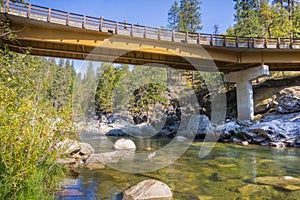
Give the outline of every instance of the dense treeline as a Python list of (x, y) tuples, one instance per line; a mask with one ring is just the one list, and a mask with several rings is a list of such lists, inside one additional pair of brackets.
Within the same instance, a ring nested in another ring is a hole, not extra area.
[(64, 139), (73, 131), (72, 124), (72, 117), (71, 100), (70, 96), (72, 92), (72, 76), (74, 76), (74, 71), (70, 63), (61, 61), (60, 65), (56, 65), (55, 61), (28, 55), (21, 55), (9, 52), (6, 48), (0, 48), (0, 55), (0, 132), (0, 199), (49, 199), (53, 198), (53, 192), (50, 191), (55, 189), (57, 174), (60, 174), (60, 169), (55, 163), (59, 153), (55, 146), (56, 143)]
[(240, 36), (263, 37), (273, 38), (282, 37), (290, 38), (291, 37), (299, 37), (300, 31), (300, 9), (298, 1), (292, 0), (250, 0), (234, 0), (235, 4), (235, 25), (227, 30), (227, 34)]
[(135, 67), (131, 66), (131, 70), (128, 65), (113, 65), (106, 63), (101, 63), (101, 66), (94, 66), (93, 63), (88, 63), (86, 71), (79, 73), (76, 79), (74, 87), (74, 95), (73, 104), (74, 114), (76, 121), (85, 121), (94, 118), (95, 116), (107, 115), (118, 112), (129, 111), (135, 119), (141, 122), (149, 122), (150, 116), (156, 104), (159, 104), (165, 102), (164, 92), (167, 91), (166, 78), (166, 69), (141, 66)]

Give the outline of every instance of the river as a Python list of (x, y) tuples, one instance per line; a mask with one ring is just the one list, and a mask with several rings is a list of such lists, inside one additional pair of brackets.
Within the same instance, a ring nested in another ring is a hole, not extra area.
[[(291, 191), (278, 187), (257, 183), (255, 178), (268, 176), (275, 177), (291, 176), (300, 178), (300, 149), (282, 149), (258, 146), (243, 146), (235, 144), (225, 143), (217, 143), (210, 153), (205, 157), (200, 160), (198, 156), (202, 141), (194, 141), (180, 158), (165, 167), (152, 172), (138, 173), (132, 173), (124, 172), (108, 167), (99, 170), (79, 169), (73, 175), (68, 177), (68, 182), (67, 189), (80, 191), (84, 196), (72, 196), (62, 198), (64, 199), (110, 199), (112, 200), (121, 199), (121, 193), (127, 188), (147, 179), (156, 179), (162, 181), (172, 188), (174, 195), (174, 199), (186, 200), (231, 199), (285, 199), (294, 200), (300, 199), (300, 190)], [(163, 147), (171, 141), (168, 139), (156, 139), (135, 140), (137, 147), (137, 152), (152, 152)], [(80, 135), (82, 141), (89, 143), (94, 147), (97, 153), (103, 152), (107, 141), (111, 139), (112, 143), (117, 138), (106, 138), (93, 134), (85, 134)]]

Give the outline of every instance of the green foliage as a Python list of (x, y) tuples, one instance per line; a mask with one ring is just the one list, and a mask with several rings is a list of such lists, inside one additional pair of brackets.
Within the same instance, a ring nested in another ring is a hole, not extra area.
[(95, 116), (95, 97), (96, 89), (98, 81), (97, 75), (94, 69), (93, 62), (88, 62), (87, 66), (83, 66), (86, 70), (83, 71), (78, 73), (75, 79), (74, 85), (73, 96), (73, 100), (74, 120), (77, 121), (83, 121), (87, 119), (89, 119)]
[[(113, 93), (117, 84), (122, 77), (128, 72), (128, 66), (124, 65), (121, 65), (117, 67), (113, 66), (109, 64), (103, 64), (102, 63), (101, 74), (97, 74), (99, 75), (99, 80), (96, 91), (96, 108), (97, 114), (104, 113), (109, 113), (113, 112), (113, 103), (114, 105), (113, 98)], [(123, 92), (123, 95), (125, 95), (124, 90), (125, 92), (125, 88), (123, 88), (119, 87), (117, 91), (120, 92), (118, 93)], [(121, 105), (120, 102), (115, 102), (115, 105)]]
[(177, 0), (175, 0), (168, 12), (168, 28), (170, 28), (176, 30), (178, 29), (179, 20), (179, 16), (180, 10), (179, 4)]
[(200, 7), (201, 1), (199, 0), (180, 0), (180, 4), (176, 1), (173, 3), (168, 13), (168, 20), (169, 24), (168, 25), (170, 28), (175, 29), (181, 31), (195, 32), (200, 30), (202, 29), (201, 22), (201, 16)]
[(144, 114), (149, 121), (150, 110), (154, 108), (156, 104), (160, 104), (166, 101), (162, 94), (167, 89), (166, 80), (166, 70), (161, 68), (140, 66), (136, 67), (131, 70), (125, 65), (117, 66), (113, 66), (109, 64), (103, 64), (101, 68), (100, 76), (96, 92), (96, 107), (97, 115), (107, 113), (118, 112), (124, 110), (130, 111), (133, 116), (139, 117)]
[(0, 199), (23, 199), (27, 197), (31, 199), (50, 199), (52, 195), (52, 191), (55, 187), (54, 180), (59, 172), (59, 167), (54, 163), (60, 153), (55, 148), (55, 144), (59, 141), (63, 140), (72, 131), (71, 115), (71, 111), (70, 107), (65, 107), (59, 110), (53, 107), (53, 103), (48, 95), (48, 90), (51, 85), (50, 76), (51, 78), (51, 67), (53, 63), (44, 59), (27, 55), (20, 55), (11, 53), (5, 49), (1, 49), (0, 54), (0, 144)]
[(233, 28), (229, 28), (227, 31), (227, 34), (240, 36), (261, 37), (276, 38), (280, 37), (282, 38), (297, 37), (299, 33), (299, 7), (294, 4), (292, 0), (286, 5), (286, 1), (278, 0), (271, 2), (267, 0), (234, 0), (235, 4), (235, 12), (236, 10), (235, 19), (236, 23)]
[(130, 103), (130, 110), (133, 116), (140, 118), (146, 117), (146, 122), (149, 123), (150, 116), (155, 116), (155, 110), (157, 105), (161, 105), (167, 101), (166, 97), (163, 95), (166, 90), (167, 92), (167, 69), (150, 66), (139, 66), (134, 68), (130, 77), (131, 86), (131, 90), (128, 92), (131, 96)]

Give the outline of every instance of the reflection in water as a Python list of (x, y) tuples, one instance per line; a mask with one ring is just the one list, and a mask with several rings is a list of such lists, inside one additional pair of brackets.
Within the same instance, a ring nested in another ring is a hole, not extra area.
[[(99, 170), (79, 169), (80, 174), (76, 184), (72, 184), (66, 187), (66, 189), (72, 189), (81, 192), (81, 196), (67, 198), (67, 197), (59, 199), (121, 199), (120, 193), (129, 187), (147, 179), (156, 179), (164, 182), (173, 189), (175, 199), (255, 199), (259, 197), (266, 199), (287, 199), (299, 199), (300, 194), (300, 190), (292, 191), (283, 190), (282, 188), (265, 185), (261, 185), (255, 182), (256, 177), (273, 176), (287, 176), (300, 177), (300, 149), (276, 149), (267, 147), (253, 146), (243, 146), (218, 143), (208, 155), (202, 159), (199, 159), (198, 155), (202, 142), (194, 142), (190, 147), (180, 158), (170, 165), (162, 169), (153, 172), (143, 173), (128, 173), (115, 170), (109, 167)], [(117, 138), (111, 138), (109, 139), (95, 135), (84, 135), (81, 141), (90, 143), (95, 148), (97, 153), (102, 152), (112, 151), (111, 145)], [(148, 139), (136, 139), (135, 142), (138, 148), (138, 152), (152, 153), (161, 148), (170, 142), (168, 139)]]

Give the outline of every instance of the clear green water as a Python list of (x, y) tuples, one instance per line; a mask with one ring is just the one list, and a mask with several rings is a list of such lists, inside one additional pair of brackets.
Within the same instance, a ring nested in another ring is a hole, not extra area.
[[(190, 147), (179, 159), (169, 166), (153, 172), (145, 173), (128, 173), (115, 170), (109, 167), (99, 170), (80, 169), (76, 184), (72, 185), (70, 189), (77, 189), (83, 193), (85, 197), (71, 197), (67, 199), (120, 199), (120, 193), (130, 186), (134, 185), (143, 180), (148, 179), (156, 179), (165, 183), (171, 187), (174, 193), (174, 199), (192, 200), (201, 199), (257, 199), (286, 199), (290, 200), (295, 199), (300, 199), (300, 190), (294, 191), (286, 191), (282, 189), (267, 185), (260, 185), (255, 183), (255, 178), (263, 176), (287, 176), (300, 177), (300, 149), (279, 149), (267, 147), (255, 146), (242, 146), (231, 144), (217, 143), (209, 155), (202, 159), (197, 158), (202, 142), (195, 141)], [(149, 152), (160, 148), (170, 141), (167, 139), (151, 139), (141, 142), (136, 140), (138, 151), (143, 151), (150, 145), (152, 149)], [(83, 135), (81, 141), (90, 143), (98, 152), (102, 152), (105, 147), (105, 143), (99, 136)]]

